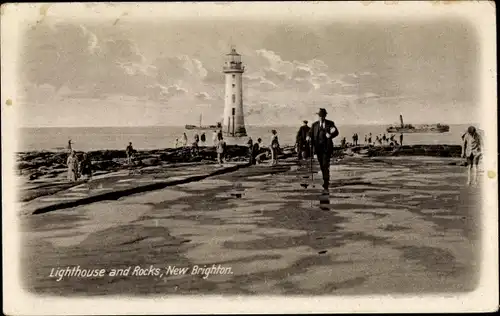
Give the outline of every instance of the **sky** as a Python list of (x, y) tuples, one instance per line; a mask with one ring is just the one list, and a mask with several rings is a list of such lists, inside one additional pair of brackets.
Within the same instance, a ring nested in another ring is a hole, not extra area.
[(323, 22), (282, 20), (256, 21), (234, 20), (144, 21), (123, 19), (96, 22), (79, 20), (56, 22), (48, 18), (26, 31), (19, 66), (20, 79), (21, 125), (26, 127), (91, 126), (136, 126), (197, 124), (202, 114), (204, 124), (214, 124), (221, 119), (223, 112), (224, 76), (221, 69), (232, 44), (241, 55), (246, 69), (243, 79), (245, 123), (251, 125), (297, 125), (304, 119), (311, 119), (320, 107), (327, 109), (329, 118), (340, 124), (397, 124), (401, 113), (408, 123), (439, 123), (457, 124), (475, 122), (478, 117), (478, 46), (473, 28), (460, 20), (430, 20), (418, 22), (382, 21)]

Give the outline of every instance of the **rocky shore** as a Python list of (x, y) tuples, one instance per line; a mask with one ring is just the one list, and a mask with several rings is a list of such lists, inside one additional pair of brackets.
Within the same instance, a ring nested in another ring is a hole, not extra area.
[[(186, 148), (149, 150), (140, 150), (135, 153), (133, 160), (133, 167), (126, 164), (127, 157), (125, 151), (121, 150), (100, 150), (87, 152), (92, 161), (93, 171), (94, 174), (100, 174), (112, 172), (124, 169), (138, 169), (146, 167), (166, 165), (173, 165), (191, 163), (216, 163), (217, 154), (214, 147), (200, 147), (197, 154), (192, 154), (190, 148)], [(55, 178), (67, 170), (66, 165), (66, 161), (69, 154), (65, 151), (56, 152), (42, 151), (34, 152), (21, 152), (17, 154), (17, 168), (20, 176), (24, 177), (30, 180), (35, 180), (41, 178)], [(227, 146), (226, 161), (244, 161), (248, 159), (248, 148), (244, 146), (235, 146)], [(293, 148), (285, 147), (282, 153), (283, 157), (292, 155)], [(80, 160), (84, 152), (78, 151), (76, 153)]]
[[(126, 155), (124, 150), (101, 150), (87, 152), (91, 157), (94, 175), (112, 172), (124, 169), (134, 169), (154, 166), (169, 165), (174, 166), (178, 164), (193, 163), (216, 163), (216, 153), (214, 147), (200, 147), (198, 153), (193, 155), (190, 148), (165, 149), (137, 151), (134, 157), (134, 166), (126, 166)], [(411, 145), (398, 147), (378, 146), (358, 146), (343, 149), (339, 147), (335, 148), (334, 157), (339, 158), (346, 156), (362, 156), (366, 157), (389, 156), (422, 156), (445, 157), (460, 157), (461, 147), (456, 145)], [(67, 151), (56, 152), (39, 151), (37, 152), (22, 152), (17, 154), (17, 168), (20, 176), (29, 180), (35, 180), (41, 178), (56, 178), (66, 171)], [(248, 147), (235, 145), (227, 147), (226, 161), (244, 161), (248, 159)], [(293, 147), (289, 146), (282, 149), (281, 158), (286, 158), (296, 155)], [(82, 156), (84, 152), (77, 152), (77, 156)]]

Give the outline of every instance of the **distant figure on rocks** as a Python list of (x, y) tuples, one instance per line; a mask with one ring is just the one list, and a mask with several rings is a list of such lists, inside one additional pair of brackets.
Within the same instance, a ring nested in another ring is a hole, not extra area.
[(223, 158), (225, 154), (226, 145), (224, 140), (223, 139), (222, 133), (221, 132), (218, 136), (216, 147), (217, 156), (217, 160), (219, 164), (223, 164)]
[(400, 137), (400, 141), (399, 143), (402, 147), (403, 143), (403, 133), (401, 133), (399, 139)]
[(346, 147), (346, 139), (344, 136), (341, 141), (341, 145), (342, 149), (345, 149)]
[[(252, 159), (251, 164), (253, 165), (257, 163), (257, 157), (260, 153), (260, 146), (262, 139), (260, 138), (258, 138), (256, 143), (253, 144), (252, 155)], [(260, 164), (260, 161), (259, 162)]]
[(203, 146), (205, 146), (206, 138), (205, 132), (204, 134), (203, 132), (200, 138), (202, 145)]
[(79, 169), (82, 176), (89, 180), (91, 179), (92, 175), (92, 163), (90, 157), (87, 153), (84, 153), (83, 156), (81, 163), (80, 161), (80, 165)]
[(218, 133), (215, 129), (213, 132), (212, 138), (213, 146), (215, 147), (217, 146), (218, 138)]
[(179, 144), (179, 139), (177, 138), (175, 142), (175, 148), (178, 148)]
[(128, 165), (130, 165), (132, 164), (133, 156), (134, 153), (136, 151), (133, 149), (132, 142), (129, 142), (129, 144), (126, 148), (127, 162)]
[(364, 143), (367, 144), (368, 143), (368, 139), (366, 134), (364, 138)]
[(247, 142), (248, 152), (249, 158), (249, 162), (251, 163), (253, 155), (253, 141), (251, 137), (250, 136)]
[(387, 138), (385, 134), (383, 134), (382, 139), (384, 143), (386, 142)]
[(356, 133), (354, 134), (353, 134), (352, 139), (352, 143), (355, 147), (357, 145), (358, 137), (357, 133)]
[(278, 163), (278, 154), (280, 145), (279, 142), (278, 138), (277, 131), (273, 129), (271, 132), (272, 132), (272, 136), (270, 144), (271, 155), (272, 163), (270, 164), (274, 165), (277, 165)]
[(67, 160), (68, 174), (68, 180), (73, 182), (77, 181), (78, 177), (78, 159), (76, 156), (76, 151), (72, 150)]
[(200, 139), (198, 134), (195, 134), (194, 136), (194, 140), (192, 144), (192, 154), (198, 154), (199, 152), (199, 143)]
[(368, 144), (371, 145), (372, 143), (372, 133), (369, 133)]
[(186, 133), (184, 133), (183, 136), (183, 147), (186, 147), (188, 142), (188, 139)]
[(310, 152), (309, 146), (306, 140), (307, 136), (309, 132), (310, 128), (308, 125), (308, 121), (304, 120), (302, 125), (299, 129), (296, 136), (297, 156), (299, 161), (303, 159), (307, 159), (309, 156), (309, 150)]
[(467, 133), (463, 136), (462, 157), (467, 159), (468, 169), (468, 176), (467, 185), (477, 185), (477, 180), (478, 168), (479, 162), (482, 156), (482, 139), (477, 130), (474, 126), (470, 126), (467, 131)]
[(321, 170), (323, 177), (323, 190), (328, 191), (330, 176), (330, 162), (333, 152), (333, 139), (340, 134), (333, 121), (326, 120), (327, 112), (324, 108), (321, 108), (318, 113), (319, 120), (313, 124), (308, 136), (308, 140), (312, 142)]
[(68, 142), (67, 149), (70, 154), (72, 151), (72, 141), (71, 138)]

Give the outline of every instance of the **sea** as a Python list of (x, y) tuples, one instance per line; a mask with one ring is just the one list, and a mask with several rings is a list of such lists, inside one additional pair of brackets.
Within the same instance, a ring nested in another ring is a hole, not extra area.
[[(187, 134), (189, 143), (191, 143), (196, 133), (200, 135), (204, 131), (187, 130), (183, 127), (173, 126), (150, 126), (146, 127), (57, 127), (21, 128), (17, 138), (18, 152), (39, 151), (56, 151), (65, 149), (71, 138), (74, 150), (83, 151), (125, 149), (129, 142), (133, 142), (133, 147), (138, 150), (144, 150), (174, 148), (177, 139), (181, 140), (183, 133)], [(450, 131), (446, 133), (424, 133), (404, 134), (404, 145), (423, 144), (461, 145), (461, 136), (466, 130), (469, 125), (450, 125)], [(269, 143), (271, 139), (271, 130), (276, 128), (281, 146), (294, 145), (296, 136), (299, 126), (246, 126), (247, 133), (254, 141), (261, 137), (264, 145)], [(335, 143), (339, 144), (342, 138), (346, 138), (347, 142), (352, 142), (352, 135), (356, 132), (359, 136), (359, 143), (363, 144), (365, 135), (372, 133), (372, 142), (377, 135), (391, 135), (385, 131), (388, 125), (339, 125), (338, 128), (340, 133), (339, 137), (335, 138)], [(205, 131), (207, 141), (205, 145), (212, 145), (212, 131)], [(396, 140), (399, 140), (399, 134), (396, 134)]]

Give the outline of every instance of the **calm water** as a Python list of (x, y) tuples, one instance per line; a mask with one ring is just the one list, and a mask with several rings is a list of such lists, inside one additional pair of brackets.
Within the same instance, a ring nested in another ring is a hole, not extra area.
[[(185, 131), (191, 143), (195, 133), (201, 133), (201, 131), (187, 131), (182, 127), (161, 127), (100, 127), (78, 128), (21, 128), (18, 140), (19, 151), (47, 150), (51, 151), (61, 149), (67, 145), (69, 139), (73, 140), (73, 149), (85, 151), (107, 149), (124, 149), (130, 141), (136, 149), (153, 149), (174, 147), (176, 138), (180, 139)], [(404, 134), (404, 144), (460, 144), (462, 136), (468, 125), (451, 125), (449, 133), (408, 134)], [(352, 142), (352, 135), (357, 132), (363, 144), (365, 134), (372, 133), (372, 142), (376, 135), (383, 134), (388, 126), (380, 125), (339, 125), (340, 136), (335, 139), (335, 143), (339, 144), (342, 137), (346, 137), (348, 142)], [(298, 128), (285, 126), (276, 128), (281, 145), (293, 145)], [(271, 127), (247, 126), (247, 133), (255, 140), (260, 136), (266, 145), (270, 140)], [(212, 145), (212, 131), (206, 131), (207, 145)]]

